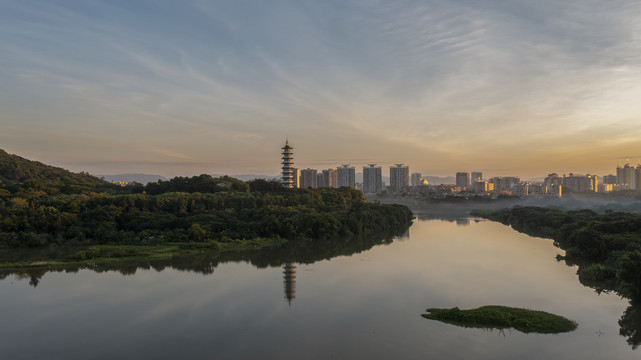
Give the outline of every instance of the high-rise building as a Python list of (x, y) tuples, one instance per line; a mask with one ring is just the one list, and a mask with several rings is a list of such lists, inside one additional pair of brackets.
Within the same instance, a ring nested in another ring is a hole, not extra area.
[(421, 182), (422, 174), (420, 173), (412, 173), (410, 177), (410, 186), (417, 186), (421, 185), (422, 181)]
[(563, 181), (563, 178), (558, 176), (558, 174), (556, 173), (550, 173), (544, 180), (544, 184), (549, 187), (555, 185), (562, 185)]
[(402, 164), (395, 164), (395, 166), (390, 166), (390, 186), (394, 192), (395, 191), (399, 192), (401, 191), (409, 186), (409, 167)]
[(519, 183), (520, 183), (520, 178), (516, 177), (493, 177), (488, 181), (494, 184), (494, 190), (497, 191), (511, 191), (514, 186)]
[(316, 188), (318, 187), (317, 170), (309, 168), (300, 171), (300, 187), (303, 188)]
[(376, 166), (376, 164), (369, 164), (369, 167), (363, 167), (363, 193), (378, 193), (383, 190), (382, 177), (382, 169), (380, 166)]
[(617, 176), (612, 174), (602, 176), (603, 184), (611, 184), (616, 185), (617, 183)]
[(570, 173), (569, 176), (563, 178), (563, 188), (568, 189), (574, 192), (598, 192), (598, 177), (595, 175), (581, 175)]
[(512, 191), (513, 195), (517, 196), (522, 197), (528, 196), (529, 192), (529, 184), (527, 183), (518, 183), (520, 184), (515, 184), (512, 189)]
[(457, 172), (456, 175), (456, 186), (460, 186), (462, 190), (466, 190), (468, 187), (470, 183), (470, 177), (469, 173), (465, 172)]
[(548, 186), (544, 184), (530, 184), (528, 188), (528, 196), (543, 197), (547, 197), (548, 191)]
[(548, 186), (548, 196), (553, 197), (558, 197), (558, 198), (562, 197), (562, 190), (563, 186), (561, 185), (550, 185), (552, 186)]
[(298, 188), (299, 186), (299, 172), (298, 168), (292, 168), (292, 183), (294, 188)]
[(482, 181), (477, 181), (475, 182), (474, 182), (470, 185), (472, 189), (475, 193), (485, 193), (493, 191), (494, 187), (494, 184), (488, 182)]
[(472, 184), (476, 182), (481, 182), (482, 180), (482, 172), (471, 172), (471, 182)]
[(355, 168), (351, 167), (347, 164), (337, 168), (337, 187), (341, 187), (345, 186), (348, 187), (355, 188)]
[(623, 167), (617, 167), (617, 183), (621, 189), (636, 189), (637, 187), (635, 176), (635, 168), (627, 164)]
[(329, 187), (336, 188), (337, 186), (337, 171), (334, 169), (325, 169), (327, 170), (322, 170), (318, 175), (319, 180), (318, 181), (318, 187)]
[(289, 146), (287, 139), (285, 146), (281, 148), (282, 150), (282, 164), (281, 181), (284, 187), (291, 188), (296, 187), (297, 179), (295, 179), (297, 171), (295, 171), (293, 159), (293, 147)]

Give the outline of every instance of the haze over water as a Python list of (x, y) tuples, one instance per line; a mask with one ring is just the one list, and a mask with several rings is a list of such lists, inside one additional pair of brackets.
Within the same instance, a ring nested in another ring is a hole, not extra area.
[[(276, 252), (272, 261), (279, 266), (257, 268), (245, 260), (218, 263), (210, 274), (166, 268), (162, 271), (138, 270), (133, 274), (84, 270), (74, 273), (46, 273), (35, 288), (27, 280), (9, 276), (0, 282), (0, 293), (4, 306), (0, 314), (4, 325), (0, 331), (0, 357), (15, 359), (45, 358), (84, 359), (107, 359), (123, 356), (142, 358), (299, 358), (324, 359), (329, 358), (542, 359), (637, 359), (638, 355), (619, 334), (618, 321), (629, 303), (613, 294), (598, 294), (578, 282), (576, 270), (554, 259), (561, 251), (553, 246), (552, 240), (536, 238), (518, 233), (503, 225), (487, 221), (416, 220), (408, 235), (349, 256), (344, 255), (314, 262), (293, 264), (295, 273), (291, 304), (287, 299), (283, 265)], [(574, 332), (555, 335), (525, 334), (515, 331), (496, 331), (462, 328), (425, 319), (420, 316), (427, 307), (451, 307), (470, 308), (490, 304), (523, 307), (555, 313), (577, 321), (580, 327)]]

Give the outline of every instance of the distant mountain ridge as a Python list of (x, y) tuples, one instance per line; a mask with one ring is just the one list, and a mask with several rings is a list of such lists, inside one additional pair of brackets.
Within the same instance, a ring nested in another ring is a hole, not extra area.
[(105, 175), (95, 175), (109, 182), (122, 182), (129, 183), (136, 182), (144, 185), (151, 182), (156, 182), (159, 180), (165, 181), (170, 180), (164, 176), (152, 174), (130, 173), (125, 174)]
[(249, 181), (257, 179), (279, 179), (279, 175), (270, 175), (248, 174), (241, 174), (237, 175), (223, 174), (209, 174), (213, 177), (220, 177), (227, 176), (235, 178), (244, 181)]

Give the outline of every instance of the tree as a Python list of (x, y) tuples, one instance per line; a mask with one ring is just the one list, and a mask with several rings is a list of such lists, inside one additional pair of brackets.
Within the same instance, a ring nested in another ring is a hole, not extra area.
[(189, 230), (190, 239), (193, 241), (201, 242), (205, 240), (206, 234), (206, 232), (199, 224), (196, 223), (192, 224)]

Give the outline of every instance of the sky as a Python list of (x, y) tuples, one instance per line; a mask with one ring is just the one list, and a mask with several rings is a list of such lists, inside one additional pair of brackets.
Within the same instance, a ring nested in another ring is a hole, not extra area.
[(615, 171), (617, 165), (641, 163), (641, 3), (637, 0), (502, 0), (380, 0), (204, 1), (0, 0), (0, 147), (10, 153), (57, 166), (95, 174), (148, 173), (172, 177), (204, 174), (279, 174), (281, 148), (287, 138), (294, 149), (294, 162), (300, 168), (326, 169), (349, 163), (358, 169), (371, 162), (387, 167), (400, 162), (425, 175), (452, 176), (458, 171), (482, 171), (485, 176), (543, 177), (552, 172), (606, 175)]

